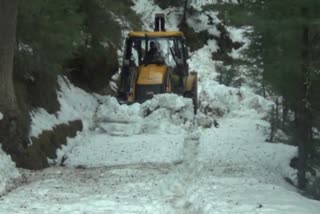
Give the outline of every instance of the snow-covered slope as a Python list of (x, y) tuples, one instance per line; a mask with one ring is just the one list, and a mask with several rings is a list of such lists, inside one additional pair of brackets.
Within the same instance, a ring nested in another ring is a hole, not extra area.
[[(9, 156), (2, 151), (1, 144), (0, 145), (0, 196), (6, 192), (9, 188), (13, 187), (13, 184), (16, 179), (20, 178), (21, 175), (20, 174), (16, 168), (15, 165)], [(3, 118), (3, 115), (0, 111), (0, 122)]]
[[(58, 158), (52, 161), (58, 164), (62, 163), (68, 167), (53, 167), (37, 173), (26, 172), (29, 179), (29, 184), (19, 188), (0, 199), (0, 213), (105, 213), (214, 214), (248, 214), (252, 213), (303, 214), (316, 214), (320, 208), (320, 203), (306, 198), (299, 194), (296, 189), (285, 182), (284, 177), (295, 179), (296, 171), (289, 166), (291, 158), (295, 156), (297, 151), (295, 147), (276, 143), (272, 144), (265, 142), (268, 135), (269, 125), (265, 118), (273, 103), (244, 88), (238, 89), (220, 85), (215, 81), (216, 73), (215, 68), (216, 62), (211, 60), (211, 53), (217, 50), (215, 42), (210, 40), (207, 45), (191, 54), (189, 62), (191, 68), (199, 73), (199, 91), (200, 106), (197, 116), (193, 115), (192, 101), (175, 95), (159, 95), (142, 104), (121, 105), (112, 97), (104, 97), (89, 94), (62, 79), (58, 80), (62, 90), (59, 94), (59, 100), (62, 106), (61, 111), (56, 115), (49, 115), (41, 109), (33, 114), (33, 127), (31, 135), (36, 136), (44, 130), (60, 123), (75, 119), (82, 119), (85, 129), (58, 151)], [(142, 14), (145, 25), (151, 28), (154, 13), (165, 12), (169, 18), (169, 28), (175, 29), (181, 8), (170, 8), (163, 11), (150, 0), (135, 0), (134, 10)], [(198, 8), (202, 5), (213, 1), (197, 0), (191, 2)], [(199, 27), (206, 27), (206, 19), (201, 15)], [(242, 31), (234, 34), (234, 39), (241, 40)], [(240, 58), (240, 53), (234, 54)]]
[(8, 191), (9, 189), (14, 187), (14, 185), (15, 181), (19, 179), (20, 177), (21, 176), (14, 163), (8, 155), (3, 152), (1, 146), (0, 148), (0, 196)]

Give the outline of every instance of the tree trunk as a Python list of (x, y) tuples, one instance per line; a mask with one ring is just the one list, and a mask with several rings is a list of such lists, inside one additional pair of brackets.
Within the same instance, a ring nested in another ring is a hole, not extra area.
[(288, 103), (287, 99), (283, 96), (282, 99), (282, 129), (285, 130), (286, 128), (286, 126), (288, 118), (288, 114), (289, 110)]
[[(262, 87), (263, 97), (266, 98), (266, 91), (265, 84), (265, 80), (263, 79), (262, 82)], [(261, 77), (263, 78), (264, 78), (265, 77)]]
[(279, 127), (279, 99), (277, 96), (276, 101), (275, 117), (275, 132)]
[(27, 137), (25, 133), (22, 132), (22, 122), (20, 113), (17, 105), (13, 82), (13, 74), (14, 54), (16, 38), (17, 3), (17, 0), (0, 0), (0, 111), (4, 114), (4, 118), (0, 122), (0, 141), (2, 149), (10, 155), (14, 161), (17, 161), (23, 157), (23, 152)]
[(0, 111), (4, 113), (9, 112), (16, 111), (17, 107), (14, 89), (13, 82), (13, 63), (16, 35), (16, 27), (17, 5), (17, 0), (0, 0), (0, 53), (0, 82), (1, 80), (0, 89)]
[(186, 24), (187, 12), (188, 4), (188, 0), (184, 0), (184, 6), (183, 17), (182, 24), (185, 25)]
[(298, 185), (301, 189), (305, 188), (306, 182), (307, 157), (308, 153), (308, 146), (311, 141), (310, 137), (310, 133), (312, 129), (312, 117), (310, 107), (309, 108), (310, 102), (310, 88), (311, 84), (309, 64), (310, 64), (309, 55), (310, 50), (309, 43), (309, 29), (306, 25), (303, 29), (302, 43), (303, 43), (302, 57), (303, 61), (302, 68), (302, 73), (304, 77), (302, 80), (302, 98), (298, 105), (297, 110), (297, 118), (298, 150), (298, 156), (299, 154), (298, 161)]

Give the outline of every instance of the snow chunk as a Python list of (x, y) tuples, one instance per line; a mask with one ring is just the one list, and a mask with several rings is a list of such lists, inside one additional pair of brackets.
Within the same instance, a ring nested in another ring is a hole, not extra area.
[(214, 36), (219, 37), (220, 37), (221, 33), (217, 28), (218, 27), (214, 26), (208, 29), (208, 33)]
[(3, 115), (0, 111), (0, 120), (2, 120), (4, 116)]
[(150, 111), (154, 111), (158, 109), (165, 109), (170, 112), (169, 113), (170, 115), (161, 113), (161, 112), (162, 111), (157, 111), (157, 115), (158, 114), (160, 113), (160, 115), (163, 119), (164, 117), (171, 118), (171, 121), (176, 124), (182, 121), (180, 119), (187, 121), (192, 121), (194, 116), (193, 111), (193, 104), (191, 99), (187, 99), (181, 96), (179, 96), (175, 94), (159, 94), (161, 95), (157, 95), (151, 100), (149, 100), (142, 105), (142, 110), (145, 114)]

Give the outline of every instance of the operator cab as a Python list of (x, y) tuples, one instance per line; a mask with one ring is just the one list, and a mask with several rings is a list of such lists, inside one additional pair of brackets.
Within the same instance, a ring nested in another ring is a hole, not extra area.
[[(190, 83), (194, 78), (190, 78), (187, 62), (188, 54), (183, 33), (179, 31), (165, 31), (164, 14), (157, 14), (155, 20), (155, 31), (151, 32), (130, 32), (126, 40), (122, 67), (120, 77), (120, 85), (118, 93), (119, 99), (128, 103), (137, 102), (142, 102), (153, 97), (155, 94), (164, 93), (171, 93), (171, 92), (184, 95), (185, 92), (191, 88)], [(187, 81), (188, 77), (191, 81)]]

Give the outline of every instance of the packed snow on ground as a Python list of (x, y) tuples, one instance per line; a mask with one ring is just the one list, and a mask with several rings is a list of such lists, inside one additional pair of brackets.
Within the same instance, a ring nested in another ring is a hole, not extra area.
[[(0, 199), (0, 213), (115, 213), (204, 214), (228, 214), (232, 213), (243, 214), (257, 213), (298, 214), (317, 214), (320, 207), (320, 203), (306, 198), (299, 194), (296, 189), (285, 182), (284, 178), (296, 180), (296, 170), (289, 166), (290, 161), (297, 153), (297, 147), (282, 144), (265, 142), (268, 136), (270, 125), (266, 119), (273, 104), (261, 97), (244, 88), (237, 89), (220, 85), (216, 82), (215, 62), (211, 60), (210, 54), (215, 50), (214, 43), (210, 43), (201, 49), (191, 54), (190, 67), (198, 71), (200, 91), (199, 95), (200, 105), (197, 116), (193, 115), (192, 101), (175, 95), (159, 95), (142, 104), (121, 105), (113, 98), (89, 94), (75, 87), (67, 81), (58, 80), (62, 87), (59, 100), (62, 105), (61, 111), (56, 115), (38, 113), (33, 116), (34, 135), (61, 122), (73, 119), (81, 119), (86, 126), (75, 138), (69, 139), (67, 145), (58, 150), (58, 159), (54, 161), (58, 164), (63, 164), (69, 167), (52, 167), (37, 173), (22, 171), (28, 178), (29, 183), (9, 193)], [(144, 14), (144, 20), (151, 20), (156, 7), (152, 1), (135, 0), (137, 11)], [(198, 4), (205, 4), (203, 0)], [(48, 126), (48, 120), (52, 120)]]
[[(119, 105), (113, 97), (96, 97), (99, 104), (95, 111), (90, 127), (75, 138), (69, 140), (68, 145), (60, 150), (66, 158), (65, 163), (69, 168), (53, 167), (38, 173), (26, 172), (29, 183), (8, 194), (0, 200), (0, 213), (139, 213), (183, 214), (192, 213), (216, 214), (233, 213), (318, 213), (320, 203), (303, 197), (284, 181), (284, 177), (294, 178), (296, 171), (289, 167), (290, 160), (296, 153), (296, 147), (280, 144), (270, 144), (265, 142), (269, 125), (264, 119), (265, 113), (273, 104), (252, 93), (219, 85), (213, 82), (203, 85), (200, 101), (209, 111), (205, 112), (201, 105), (199, 114), (210, 115), (218, 120), (218, 128), (213, 127), (205, 129), (193, 125), (192, 105), (190, 100), (174, 95), (161, 95), (143, 104)], [(214, 106), (218, 107), (223, 114), (215, 116), (214, 111), (210, 111)], [(71, 167), (78, 166), (78, 170)]]

